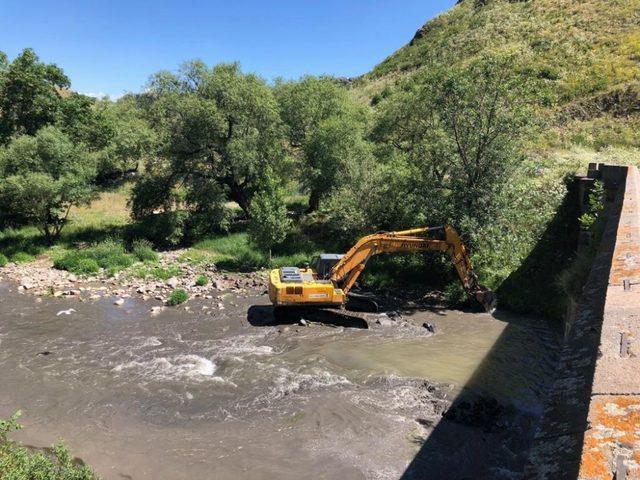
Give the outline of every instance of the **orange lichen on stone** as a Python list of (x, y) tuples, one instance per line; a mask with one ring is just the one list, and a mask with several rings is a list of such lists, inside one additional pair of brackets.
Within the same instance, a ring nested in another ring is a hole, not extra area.
[(612, 478), (612, 473), (615, 469), (616, 458), (619, 454), (625, 457), (626, 479), (640, 479), (640, 396), (604, 396), (595, 398), (592, 402), (589, 416), (591, 427), (585, 434), (584, 445), (579, 479), (587, 480), (608, 480)]

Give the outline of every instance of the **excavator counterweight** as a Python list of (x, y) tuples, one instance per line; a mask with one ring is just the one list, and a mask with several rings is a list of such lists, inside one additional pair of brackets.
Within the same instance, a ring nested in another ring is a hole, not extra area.
[(448, 254), (451, 258), (459, 278), (467, 294), (482, 304), (486, 311), (493, 312), (496, 307), (496, 296), (491, 290), (479, 284), (466, 249), (455, 229), (449, 225), (439, 227), (427, 227), (395, 232), (382, 232), (363, 237), (345, 255), (327, 254), (321, 256), (315, 270), (311, 268), (284, 267), (270, 271), (269, 288), (269, 295), (272, 302), (276, 307), (302, 307), (341, 308), (345, 306), (349, 292), (373, 255), (389, 253), (428, 252), (440, 252)]

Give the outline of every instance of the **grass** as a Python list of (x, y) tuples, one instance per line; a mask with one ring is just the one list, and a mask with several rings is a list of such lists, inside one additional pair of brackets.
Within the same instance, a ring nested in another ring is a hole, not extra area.
[(207, 285), (209, 282), (209, 278), (205, 275), (200, 275), (196, 280), (195, 284), (202, 287)]
[(170, 306), (176, 306), (181, 304), (187, 301), (189, 297), (187, 293), (184, 289), (178, 288), (173, 290), (169, 296), (167, 303)]
[(158, 280), (165, 281), (173, 277), (180, 275), (180, 269), (177, 265), (161, 266), (154, 263), (146, 262), (133, 266), (129, 273), (133, 278), (148, 279), (150, 278)]
[(521, 57), (531, 59), (533, 74), (545, 79), (564, 102), (637, 79), (640, 71), (637, 62), (640, 52), (635, 14), (640, 6), (640, 0), (613, 0), (604, 9), (600, 0), (544, 0), (533, 2), (492, 1), (481, 7), (473, 0), (466, 0), (424, 25), (421, 30), (422, 37), (401, 48), (356, 82), (356, 90), (368, 90), (372, 83), (382, 89), (386, 84), (381, 79), (410, 76), (416, 71), (435, 63), (464, 64), (486, 51), (517, 50)]
[(6, 266), (9, 261), (7, 257), (5, 255), (1, 254), (0, 255), (0, 267), (2, 267)]
[(11, 255), (10, 260), (15, 263), (28, 263), (33, 261), (34, 260), (34, 256), (26, 252), (22, 251), (19, 251)]
[(261, 268), (278, 268), (284, 266), (296, 266), (310, 261), (315, 256), (319, 254), (319, 249), (310, 243), (301, 241), (297, 234), (293, 234), (280, 246), (274, 250), (271, 260), (269, 260), (268, 255), (256, 249), (249, 241), (248, 236), (244, 231), (227, 235), (208, 238), (197, 243), (180, 258), (195, 264), (214, 263), (223, 270), (249, 271)]
[(131, 251), (135, 257), (139, 260), (145, 262), (156, 262), (158, 259), (158, 254), (153, 250), (153, 246), (149, 241), (143, 240), (137, 240), (133, 242)]
[[(130, 221), (130, 216), (127, 201), (132, 184), (127, 183), (114, 190), (102, 192), (99, 198), (86, 206), (72, 208), (69, 215), (69, 220), (55, 246), (65, 249), (74, 249), (82, 245), (99, 243), (109, 238), (122, 238), (125, 231)], [(12, 261), (32, 261), (36, 256), (51, 251), (51, 247), (47, 245), (38, 229), (32, 226), (13, 229), (9, 228), (0, 232), (0, 253), (7, 257)], [(13, 259), (17, 255), (17, 260)]]

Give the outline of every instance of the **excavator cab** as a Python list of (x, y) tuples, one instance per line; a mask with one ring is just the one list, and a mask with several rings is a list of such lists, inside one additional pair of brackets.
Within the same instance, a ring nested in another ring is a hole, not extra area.
[(321, 254), (313, 259), (312, 264), (316, 272), (318, 279), (322, 280), (326, 280), (330, 278), (331, 271), (334, 266), (344, 257), (344, 254)]

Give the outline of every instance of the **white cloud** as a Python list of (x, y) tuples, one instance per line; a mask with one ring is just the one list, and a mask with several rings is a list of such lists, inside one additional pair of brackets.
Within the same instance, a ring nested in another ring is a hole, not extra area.
[(111, 100), (117, 100), (125, 94), (123, 93), (115, 95), (111, 95), (103, 92), (77, 92), (79, 93), (86, 96), (92, 97), (98, 99), (105, 99), (107, 98)]

